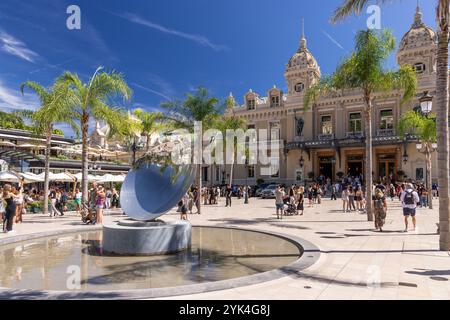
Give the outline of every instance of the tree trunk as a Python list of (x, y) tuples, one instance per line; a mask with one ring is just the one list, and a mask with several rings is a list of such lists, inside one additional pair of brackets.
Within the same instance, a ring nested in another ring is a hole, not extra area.
[(151, 135), (149, 132), (146, 136), (146, 151), (147, 153), (150, 149), (150, 141)]
[(432, 193), (432, 179), (431, 175), (432, 169), (431, 171), (432, 166), (431, 161), (431, 155), (430, 151), (431, 143), (427, 143), (426, 158), (426, 168), (427, 180), (426, 182), (428, 195), (427, 196), (427, 200), (429, 208), (429, 209), (433, 209), (432, 198), (433, 200)]
[(88, 135), (89, 115), (85, 112), (83, 112), (82, 117), (81, 123), (82, 133), (82, 179), (81, 183), (82, 187), (82, 198), (84, 203), (88, 203), (88, 182), (89, 184), (88, 177)]
[(197, 206), (198, 214), (201, 214), (202, 198), (202, 164), (200, 163), (201, 164), (197, 164), (197, 168), (198, 174), (197, 173), (198, 196), (199, 198), (197, 202)]
[(437, 140), (438, 145), (437, 154), (438, 175), (439, 197), (439, 222), (440, 238), (439, 240), (440, 250), (446, 251), (450, 250), (450, 229), (449, 178), (449, 130), (448, 126), (449, 104), (449, 76), (448, 69), (449, 21), (449, 0), (439, 0), (437, 11), (438, 33), (437, 68), (436, 93), (436, 97), (435, 101), (437, 114), (437, 131), (438, 135)]
[(234, 156), (230, 167), (230, 174), (229, 185), (231, 189), (232, 186), (233, 177), (234, 165)]
[(44, 181), (44, 193), (43, 210), (43, 214), (46, 215), (48, 214), (48, 210), (49, 190), (49, 183), (50, 161), (51, 140), (52, 134), (52, 127), (50, 127), (49, 130), (46, 135), (46, 139), (45, 158)]
[(372, 189), (373, 183), (372, 170), (373, 172), (372, 163), (373, 163), (372, 158), (373, 153), (372, 146), (372, 113), (372, 103), (370, 97), (365, 97), (366, 102), (365, 119), (366, 117), (365, 126), (365, 137), (366, 135), (365, 144), (366, 142), (365, 157), (366, 162), (365, 169), (365, 176), (364, 178), (366, 190), (366, 208), (368, 221), (373, 221), (372, 202)]

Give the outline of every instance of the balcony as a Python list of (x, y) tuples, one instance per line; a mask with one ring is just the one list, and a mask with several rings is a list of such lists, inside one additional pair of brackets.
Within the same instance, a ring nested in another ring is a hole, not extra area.
[(329, 133), (331, 134), (319, 134), (318, 136), (318, 140), (320, 141), (324, 141), (333, 140), (334, 138), (334, 133)]
[(378, 130), (377, 131), (377, 136), (381, 137), (394, 136), (395, 134), (395, 129), (380, 129)]
[(350, 132), (346, 132), (345, 138), (349, 139), (362, 138), (364, 135), (362, 131), (352, 131)]

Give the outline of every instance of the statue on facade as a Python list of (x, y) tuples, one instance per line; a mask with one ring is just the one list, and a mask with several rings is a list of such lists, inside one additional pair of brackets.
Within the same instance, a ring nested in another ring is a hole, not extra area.
[(296, 130), (296, 136), (302, 136), (303, 129), (304, 125), (304, 120), (300, 117), (295, 116)]

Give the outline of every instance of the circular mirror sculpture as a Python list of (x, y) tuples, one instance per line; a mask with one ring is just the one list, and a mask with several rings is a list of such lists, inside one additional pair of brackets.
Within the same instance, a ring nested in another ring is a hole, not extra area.
[(193, 182), (196, 174), (196, 166), (189, 164), (173, 164), (168, 157), (146, 156), (138, 160), (132, 171), (131, 169), (127, 175), (121, 189), (121, 205), (123, 210), (126, 215), (135, 220), (142, 221), (149, 221), (154, 220), (166, 213), (175, 206), (186, 193)]

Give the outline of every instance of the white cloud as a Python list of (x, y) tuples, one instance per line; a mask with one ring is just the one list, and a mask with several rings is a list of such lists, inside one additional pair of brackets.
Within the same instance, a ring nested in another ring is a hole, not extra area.
[(345, 50), (345, 48), (335, 39), (328, 33), (326, 31), (322, 30), (322, 33), (332, 42), (338, 47), (343, 50)]
[(7, 53), (18, 57), (29, 62), (34, 63), (39, 56), (37, 53), (27, 48), (25, 43), (17, 39), (11, 35), (5, 32), (0, 30), (0, 38), (1, 50)]
[(11, 89), (7, 87), (0, 81), (0, 110), (9, 111), (13, 109), (27, 109), (34, 110), (40, 107), (40, 103), (37, 97), (33, 94), (29, 93), (25, 93), (24, 95), (18, 90)]
[(205, 47), (208, 47), (216, 51), (220, 51), (229, 49), (225, 45), (221, 45), (212, 43), (208, 38), (202, 35), (196, 34), (192, 34), (177, 30), (166, 27), (151, 21), (145, 19), (135, 14), (129, 13), (123, 14), (114, 14), (129, 21), (133, 23), (145, 26), (156, 30), (161, 32), (183, 38), (189, 40), (198, 44)]
[(169, 82), (159, 76), (155, 74), (150, 74), (149, 77), (150, 82), (157, 86), (164, 95), (169, 96), (175, 96), (176, 92), (175, 90)]
[(141, 89), (142, 90), (155, 94), (162, 97), (167, 100), (171, 101), (173, 99), (163, 93), (156, 90), (155, 90), (148, 88), (136, 83), (132, 83), (130, 84), (136, 87)]

